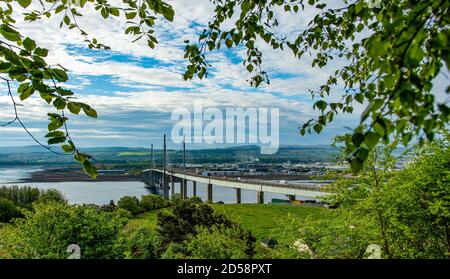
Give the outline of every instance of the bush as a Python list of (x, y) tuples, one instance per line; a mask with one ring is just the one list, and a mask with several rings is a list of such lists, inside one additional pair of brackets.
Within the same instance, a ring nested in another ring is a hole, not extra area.
[(63, 259), (68, 257), (67, 248), (69, 244), (76, 244), (80, 246), (81, 250), (81, 258), (85, 259), (106, 258), (119, 258), (123, 256), (123, 251), (118, 241), (119, 234), (129, 219), (119, 217), (117, 214), (99, 211), (95, 208), (90, 206), (70, 205), (62, 203), (49, 202), (47, 203), (38, 203), (34, 205), (34, 211), (26, 211), (23, 219), (16, 219), (15, 223), (3, 227), (0, 231), (0, 255), (4, 255), (4, 257), (23, 258), (36, 258)]
[(124, 196), (118, 201), (117, 206), (128, 211), (134, 216), (135, 216), (142, 212), (139, 206), (139, 200), (135, 197), (128, 196)]
[(38, 199), (41, 193), (39, 189), (26, 186), (22, 186), (20, 187), (15, 185), (13, 186), (4, 186), (0, 187), (0, 198), (7, 199), (11, 201), (17, 206), (30, 209), (32, 203)]
[(22, 208), (31, 209), (34, 202), (47, 202), (51, 201), (62, 202), (66, 203), (67, 201), (61, 192), (54, 189), (42, 190), (28, 186), (17, 186), (4, 186), (0, 187), (0, 198), (4, 198), (9, 200), (13, 202), (17, 206)]
[(202, 226), (209, 227), (216, 224), (223, 224), (227, 226), (231, 226), (231, 222), (222, 215), (216, 214), (212, 208), (205, 204), (197, 203), (191, 200), (172, 200), (173, 206), (168, 210), (159, 211), (157, 217), (157, 230), (163, 241), (167, 245), (171, 242), (182, 242), (188, 238), (191, 235), (196, 233), (196, 226)]
[(190, 255), (189, 258), (198, 259), (250, 259), (254, 254), (255, 238), (247, 231), (236, 225), (231, 227), (226, 227), (222, 225), (216, 226), (210, 228), (200, 227), (197, 229), (197, 233), (191, 240), (187, 242), (187, 249)]
[(140, 206), (143, 211), (148, 211), (163, 208), (168, 206), (168, 200), (164, 199), (164, 198), (158, 195), (155, 195), (151, 194), (149, 195), (144, 195), (141, 197)]
[(49, 189), (47, 190), (42, 190), (40, 193), (40, 195), (36, 202), (44, 203), (53, 202), (67, 203), (67, 200), (61, 192), (55, 189)]
[(100, 210), (107, 212), (115, 212), (113, 211), (117, 210), (117, 206), (115, 204), (113, 200), (110, 200), (109, 204), (105, 204), (100, 206)]
[(125, 250), (125, 254), (127, 258), (138, 259), (153, 259), (157, 258), (160, 254), (160, 247), (161, 245), (160, 240), (156, 233), (144, 227), (140, 227), (132, 232), (130, 235), (126, 236), (121, 240), (124, 242)]
[(187, 249), (185, 245), (181, 243), (177, 243), (171, 242), (173, 243), (170, 243), (165, 251), (161, 256), (162, 259), (187, 259), (187, 256), (186, 256), (188, 253)]
[(13, 201), (4, 198), (0, 198), (0, 223), (6, 223), (15, 218), (22, 216), (21, 212), (20, 211), (14, 203)]

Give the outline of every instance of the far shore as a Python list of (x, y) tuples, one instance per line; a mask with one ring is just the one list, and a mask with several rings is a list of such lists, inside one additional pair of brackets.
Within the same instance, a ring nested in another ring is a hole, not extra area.
[(51, 168), (32, 172), (31, 177), (20, 180), (14, 183), (43, 182), (109, 182), (132, 181), (141, 181), (140, 176), (136, 175), (125, 174), (117, 175), (98, 175), (96, 179), (92, 179), (81, 170), (70, 168)]

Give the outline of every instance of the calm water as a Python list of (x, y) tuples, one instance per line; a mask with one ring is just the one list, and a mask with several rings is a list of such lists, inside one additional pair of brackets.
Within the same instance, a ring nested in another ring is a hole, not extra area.
[[(36, 167), (13, 167), (9, 168), (0, 168), (0, 184), (11, 185), (28, 185), (43, 189), (57, 189), (63, 193), (70, 203), (75, 204), (89, 203), (100, 204), (104, 204), (112, 200), (116, 201), (126, 195), (139, 197), (143, 195), (151, 193), (150, 189), (145, 188), (145, 183), (137, 181), (117, 182), (51, 182), (39, 183), (35, 182), (25, 183), (16, 183), (29, 177), (33, 171), (42, 170), (42, 168)], [(221, 201), (227, 203), (235, 203), (235, 190), (232, 188), (213, 186), (213, 202)], [(256, 191), (242, 190), (241, 195), (241, 199), (243, 203), (256, 203)], [(197, 195), (205, 201), (207, 198), (207, 184), (197, 183)], [(270, 202), (272, 198), (279, 198), (286, 199), (285, 195), (281, 194), (265, 193), (264, 198), (266, 203)], [(192, 182), (188, 182), (188, 196), (192, 196)], [(175, 192), (180, 193), (180, 187), (179, 183), (175, 183)], [(301, 197), (296, 198), (301, 200)]]

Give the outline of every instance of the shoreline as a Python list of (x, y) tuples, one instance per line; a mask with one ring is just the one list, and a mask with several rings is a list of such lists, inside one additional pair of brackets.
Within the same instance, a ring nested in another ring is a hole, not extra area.
[(98, 175), (96, 179), (92, 179), (81, 170), (66, 168), (51, 168), (32, 172), (30, 177), (22, 179), (20, 181), (9, 183), (7, 184), (22, 183), (30, 183), (37, 182), (35, 183), (56, 182), (115, 182), (138, 181), (142, 181), (140, 176), (127, 174), (123, 175)]

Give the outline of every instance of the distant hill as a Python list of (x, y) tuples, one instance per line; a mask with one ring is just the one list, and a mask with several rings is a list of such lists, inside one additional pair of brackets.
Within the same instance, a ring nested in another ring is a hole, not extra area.
[(45, 152), (49, 152), (40, 146), (0, 146), (0, 154), (20, 153), (30, 153)]
[[(338, 153), (337, 149), (332, 147), (323, 145), (309, 146), (281, 146), (276, 154), (269, 155), (265, 154), (260, 154), (260, 146), (248, 145), (242, 146), (207, 149), (196, 149), (186, 150), (186, 155), (187, 163), (195, 164), (210, 163), (228, 163), (251, 162), (279, 163), (290, 161), (293, 163), (300, 162), (320, 162), (334, 160)], [(24, 146), (22, 147), (0, 147), (0, 165), (6, 166), (15, 165), (69, 165), (76, 164), (70, 155), (64, 156), (56, 155), (38, 146)], [(150, 163), (150, 148), (110, 147), (99, 147), (97, 148), (86, 148), (81, 150), (92, 155), (97, 163), (127, 165), (131, 164), (136, 165)], [(168, 153), (168, 161), (172, 164), (182, 163), (183, 154), (180, 149), (174, 150), (169, 148)], [(156, 164), (161, 164), (163, 155), (162, 149), (154, 149), (154, 157)]]

